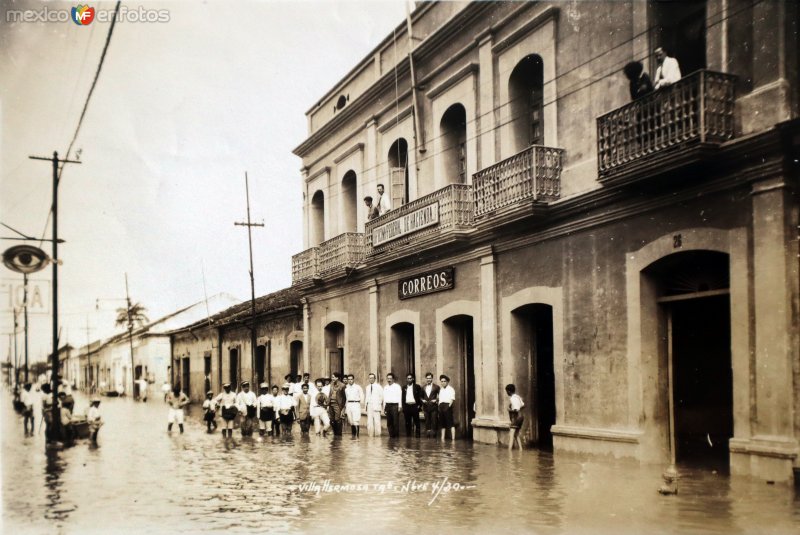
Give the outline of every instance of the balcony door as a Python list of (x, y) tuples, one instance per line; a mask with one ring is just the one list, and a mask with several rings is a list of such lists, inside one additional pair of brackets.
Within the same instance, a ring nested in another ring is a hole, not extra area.
[(445, 111), (442, 117), (440, 127), (442, 138), (442, 155), (444, 166), (444, 172), (448, 183), (467, 184), (467, 159), (466, 110), (462, 104), (454, 104)]
[(403, 138), (398, 138), (391, 146), (389, 150), (387, 159), (389, 168), (392, 207), (396, 208), (408, 202), (409, 200), (409, 183), (408, 160), (408, 142)]
[[(652, 14), (650, 18), (651, 38), (651, 51), (657, 47), (663, 47), (669, 56), (677, 59), (683, 77), (697, 70), (706, 68), (706, 1), (688, 0), (677, 1), (656, 1), (651, 3), (652, 9)], [(657, 66), (653, 58), (651, 74), (655, 74)]]
[(543, 62), (540, 56), (534, 54), (525, 57), (516, 65), (509, 78), (509, 95), (510, 101), (509, 112), (511, 116), (512, 131), (515, 148), (514, 152), (518, 152), (532, 145), (540, 145), (544, 143), (544, 131), (543, 110), (544, 106), (543, 91)]

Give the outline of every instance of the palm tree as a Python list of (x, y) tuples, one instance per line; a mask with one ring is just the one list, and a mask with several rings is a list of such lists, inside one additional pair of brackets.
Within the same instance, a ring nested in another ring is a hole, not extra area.
[(131, 365), (131, 392), (133, 392), (135, 377), (133, 348), (132, 335), (135, 326), (143, 327), (149, 321), (145, 313), (147, 309), (140, 303), (131, 304), (130, 299), (127, 299), (127, 307), (122, 307), (117, 309), (117, 317), (115, 323), (116, 326), (120, 326), (127, 325), (129, 337), (129, 341)]

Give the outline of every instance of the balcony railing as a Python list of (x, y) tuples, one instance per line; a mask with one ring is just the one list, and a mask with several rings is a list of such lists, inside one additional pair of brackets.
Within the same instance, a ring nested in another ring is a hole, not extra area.
[(560, 195), (560, 181), (564, 149), (553, 148), (535, 145), (480, 171), (473, 175), (474, 207), (476, 219), (502, 208), (526, 200), (551, 200), (558, 199)]
[[(365, 228), (365, 240), (368, 254), (380, 252), (437, 235), (450, 230), (466, 230), (472, 228), (473, 212), (472, 186), (460, 184), (451, 184), (428, 195), (421, 197), (366, 223)], [(430, 218), (432, 216), (438, 218), (434, 224)], [(385, 231), (390, 228), (392, 229), (391, 233)]]
[(654, 92), (627, 105), (607, 113), (597, 119), (598, 156), (598, 170), (601, 177), (610, 174), (619, 168), (648, 156), (674, 147), (691, 143), (717, 143), (734, 138), (735, 76), (704, 70), (690, 74), (672, 85)]
[(316, 276), (318, 269), (318, 249), (314, 247), (292, 256), (292, 280), (294, 284), (305, 280), (309, 280)]
[(318, 247), (318, 271), (320, 275), (329, 273), (338, 269), (352, 267), (363, 261), (365, 255), (364, 234), (360, 233), (347, 232), (321, 243)]

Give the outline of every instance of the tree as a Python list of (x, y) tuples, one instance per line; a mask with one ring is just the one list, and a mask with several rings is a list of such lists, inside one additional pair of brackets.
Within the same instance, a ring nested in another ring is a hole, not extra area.
[[(143, 327), (149, 321), (145, 313), (147, 309), (139, 303), (131, 304), (130, 299), (127, 299), (127, 307), (118, 308), (115, 324), (117, 326), (127, 325), (129, 337), (129, 341), (131, 365), (131, 390), (133, 393), (135, 379), (132, 334), (135, 326)], [(127, 277), (126, 279), (126, 293), (127, 291)]]

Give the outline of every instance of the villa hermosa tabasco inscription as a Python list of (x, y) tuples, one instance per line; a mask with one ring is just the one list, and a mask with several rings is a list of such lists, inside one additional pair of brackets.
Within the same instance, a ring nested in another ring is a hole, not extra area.
[(402, 279), (398, 283), (398, 294), (400, 299), (406, 299), (418, 296), (454, 288), (454, 267), (447, 267)]
[(377, 227), (373, 231), (373, 246), (377, 246), (424, 228), (435, 225), (439, 223), (439, 203), (435, 202), (396, 219), (385, 224)]

